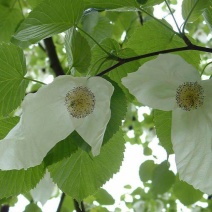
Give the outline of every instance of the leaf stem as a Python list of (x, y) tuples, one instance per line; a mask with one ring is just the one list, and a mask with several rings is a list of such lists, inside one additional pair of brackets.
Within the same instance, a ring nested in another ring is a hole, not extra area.
[(30, 78), (24, 77), (25, 80), (31, 81), (44, 85), (46, 85), (46, 83), (36, 80)]
[(200, 0), (197, 0), (189, 13), (185, 21), (183, 27), (182, 31), (183, 35), (185, 31), (185, 28), (190, 17), (192, 13), (199, 1)]
[(165, 2), (170, 12), (173, 19), (178, 30), (179, 34), (181, 34), (181, 31), (174, 16), (169, 4), (168, 4), (167, 0), (165, 0)]
[(204, 66), (204, 67), (200, 75), (201, 76), (202, 76), (205, 70), (208, 65), (212, 64), (212, 61), (210, 62)]

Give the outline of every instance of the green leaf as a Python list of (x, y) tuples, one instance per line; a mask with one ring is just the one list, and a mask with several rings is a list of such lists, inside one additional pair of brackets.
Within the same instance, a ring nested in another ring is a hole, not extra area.
[(212, 0), (207, 0), (210, 2), (210, 6), (208, 6), (205, 10), (203, 14), (203, 16), (206, 22), (210, 29), (211, 31), (212, 29)]
[[(106, 15), (110, 20), (112, 24), (112, 38), (119, 42), (120, 43), (124, 43), (134, 31), (139, 25), (140, 27), (140, 23), (138, 20), (138, 12), (136, 11), (121, 12), (117, 12), (109, 10), (109, 11), (106, 12)], [(126, 35), (127, 36), (123, 37), (123, 33), (125, 33), (126, 31)]]
[(127, 43), (125, 43), (124, 47), (134, 49), (135, 53), (140, 55), (149, 53), (166, 49), (172, 40), (174, 35), (175, 34), (170, 25), (165, 21), (160, 21), (164, 24), (161, 24), (154, 20), (150, 21), (145, 22), (143, 26), (138, 28), (132, 35), (129, 39)]
[(148, 7), (156, 5), (161, 3), (165, 1), (163, 0), (136, 0), (141, 3), (139, 4), (142, 4), (143, 7)]
[(0, 119), (0, 139), (3, 139), (9, 132), (19, 121), (20, 118), (18, 117), (8, 117), (10, 118), (6, 118)]
[(26, 74), (26, 64), (24, 55), (22, 50), (18, 47), (12, 44), (5, 44), (5, 43), (0, 45), (0, 88), (1, 86), (0, 93), (0, 115), (7, 115), (19, 106), (21, 102), (24, 97), (26, 88), (28, 84), (28, 81), (24, 79), (24, 75)]
[(0, 171), (0, 198), (15, 196), (19, 194), (27, 192), (32, 189), (33, 189), (43, 176), (45, 170), (43, 164), (40, 165), (26, 170), (18, 170), (4, 171)]
[(119, 169), (121, 165), (123, 158), (124, 146), (124, 142), (122, 133), (120, 132), (116, 133), (110, 141), (102, 147), (100, 155), (94, 157), (85, 152), (80, 150), (72, 155), (71, 157), (49, 167), (50, 174), (53, 180), (58, 186), (61, 190), (72, 197), (78, 201), (80, 201), (88, 196), (92, 194), (99, 188), (116, 173)]
[(6, 7), (10, 7), (14, 2), (13, 0), (0, 0), (0, 4), (6, 6)]
[(183, 181), (181, 181), (178, 179), (175, 184), (173, 188), (173, 192), (176, 197), (185, 205), (189, 205), (193, 204), (202, 198), (203, 194), (200, 190), (194, 189), (193, 186), (190, 185)]
[(31, 204), (28, 204), (25, 208), (24, 212), (42, 212), (42, 210), (36, 205), (38, 204), (33, 203), (29, 203)]
[(17, 26), (19, 23), (23, 18), (23, 16), (20, 10), (16, 9), (11, 9), (7, 7), (3, 6), (0, 5), (0, 38), (0, 42), (9, 42), (17, 27)]
[[(196, 67), (196, 69), (199, 69), (200, 59), (200, 52), (196, 51), (191, 51), (192, 50), (188, 51), (185, 51), (173, 53), (179, 55), (187, 62), (192, 65)], [(184, 42), (179, 36), (175, 35), (172, 40), (167, 47), (167, 49), (172, 48), (176, 48), (185, 46), (185, 44)], [(196, 42), (194, 39), (187, 35), (188, 39), (193, 43), (195, 44)]]
[[(97, 11), (93, 11), (83, 16), (82, 21), (83, 26), (83, 30), (87, 32), (90, 36), (98, 42), (100, 42), (104, 39), (108, 37), (111, 37), (112, 33), (112, 26), (109, 19), (107, 17), (103, 16), (99, 13)], [(88, 36), (84, 35), (88, 42), (90, 46), (93, 46), (95, 44)]]
[(112, 205), (116, 202), (115, 201), (111, 195), (105, 190), (101, 188), (101, 189), (98, 190), (94, 195), (95, 199), (99, 204), (104, 205)]
[(82, 15), (83, 9), (83, 0), (74, 1), (76, 0), (45, 0), (40, 3), (28, 16), (21, 24), (13, 37), (12, 42), (13, 42), (23, 47), (26, 47), (39, 41), (43, 39), (59, 33), (64, 31), (68, 29), (78, 22)]
[(124, 7), (138, 7), (138, 3), (137, 5), (136, 1), (128, 0), (109, 0), (105, 1), (99, 0), (84, 0), (85, 4), (85, 8), (90, 8), (107, 9), (114, 9)]
[(146, 182), (149, 180), (153, 180), (152, 179), (153, 172), (154, 170), (157, 166), (154, 162), (153, 160), (148, 160), (146, 161), (140, 165), (139, 172), (139, 174), (141, 181)]
[(48, 166), (57, 162), (67, 157), (70, 157), (71, 154), (77, 151), (78, 147), (81, 143), (80, 142), (82, 139), (75, 131), (72, 133), (66, 138), (55, 145), (48, 153), (44, 159), (45, 166)]
[(90, 64), (91, 56), (91, 51), (87, 41), (73, 26), (71, 29), (66, 32), (65, 41), (65, 45), (68, 58), (69, 66), (75, 68), (78, 72), (83, 73), (84, 73), (88, 72), (88, 68)]
[(61, 209), (61, 212), (73, 212), (75, 208), (73, 203), (74, 203), (72, 198), (70, 196), (66, 195), (65, 196)]
[(34, 8), (44, 0), (29, 0), (27, 1), (29, 5), (33, 8)]
[(157, 137), (159, 138), (160, 144), (164, 147), (168, 154), (172, 154), (174, 153), (173, 151), (171, 139), (171, 135), (172, 117), (172, 112), (170, 111), (167, 112), (167, 111), (154, 110), (154, 120), (156, 131)]
[(210, 7), (210, 1), (194, 0), (184, 0), (182, 4), (182, 15), (185, 21), (191, 12), (190, 18), (189, 16), (188, 22), (193, 22), (204, 12), (206, 8)]
[(168, 191), (174, 183), (175, 181), (175, 176), (173, 172), (169, 170), (168, 162), (166, 161), (164, 161), (154, 169), (153, 173), (152, 182), (152, 186), (151, 188), (153, 193), (158, 194), (162, 194)]
[(104, 77), (110, 82), (111, 82), (114, 87), (114, 91), (112, 96), (111, 98), (111, 102), (110, 106), (111, 110), (111, 117), (108, 124), (105, 132), (104, 137), (103, 143), (107, 143), (119, 129), (122, 123), (122, 120), (124, 120), (127, 110), (127, 103), (125, 95), (122, 90), (117, 83), (109, 79), (107, 78), (109, 77)]

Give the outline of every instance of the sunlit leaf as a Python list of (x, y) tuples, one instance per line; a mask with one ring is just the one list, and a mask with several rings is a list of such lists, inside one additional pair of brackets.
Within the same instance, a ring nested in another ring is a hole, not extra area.
[(6, 118), (0, 119), (0, 139), (3, 139), (9, 132), (18, 122), (19, 121), (19, 117), (8, 117), (10, 118)]
[(182, 4), (182, 15), (185, 21), (187, 19), (190, 14), (190, 16), (188, 20), (190, 22), (192, 22), (196, 20), (204, 11), (204, 10), (210, 6), (210, 1), (193, 0), (184, 0)]
[(20, 10), (16, 9), (11, 9), (11, 8), (0, 5), (0, 38), (0, 42), (9, 42), (19, 23), (23, 18), (23, 16)]
[(152, 180), (153, 172), (154, 170), (157, 166), (154, 162), (153, 160), (148, 160), (146, 161), (140, 165), (139, 172), (139, 174), (141, 181), (146, 182), (149, 180)]
[(159, 139), (161, 145), (164, 147), (168, 154), (172, 154), (173, 152), (171, 140), (171, 134), (172, 116), (172, 112), (170, 111), (167, 112), (167, 111), (154, 110), (154, 121), (156, 129), (156, 132)]
[(190, 205), (196, 202), (202, 198), (203, 194), (202, 192), (198, 190), (193, 188), (194, 187), (190, 185), (183, 181), (181, 181), (178, 179), (175, 184), (173, 188), (173, 192), (178, 199), (185, 205)]
[(121, 132), (117, 132), (112, 138), (109, 142), (102, 147), (100, 155), (95, 157), (81, 150), (80, 150), (74, 154), (69, 158), (65, 159), (62, 161), (49, 167), (49, 170), (54, 181), (62, 191), (79, 201), (83, 199), (92, 194), (99, 188), (116, 173), (119, 169), (123, 159), (124, 145), (123, 136)]
[(83, 10), (83, 4), (82, 0), (75, 1), (75, 0), (45, 0), (40, 3), (28, 16), (21, 24), (13, 37), (12, 41), (17, 44), (23, 47), (26, 47), (39, 41), (42, 39), (46, 38), (64, 31), (68, 29), (78, 22), (81, 17)]
[(24, 97), (26, 88), (28, 84), (28, 81), (24, 79), (24, 77), (26, 73), (26, 64), (24, 55), (22, 50), (18, 47), (12, 44), (1, 44), (0, 47), (0, 88), (1, 86), (0, 93), (0, 115), (4, 115), (8, 114), (18, 107)]
[(71, 29), (66, 32), (65, 43), (66, 50), (68, 58), (69, 66), (76, 69), (77, 71), (81, 73), (85, 73), (88, 72), (88, 68), (90, 64), (91, 56), (91, 52), (90, 47), (88, 44), (87, 40), (81, 35), (79, 31), (77, 31), (73, 26)]
[(167, 161), (164, 161), (154, 169), (152, 180), (152, 185), (151, 190), (152, 188), (153, 193), (158, 194), (162, 194), (168, 191), (174, 183), (175, 181), (175, 176), (173, 172), (169, 170), (169, 166)]
[(40, 165), (26, 170), (18, 170), (4, 171), (0, 171), (0, 198), (15, 196), (19, 194), (27, 192), (32, 189), (33, 189), (43, 176), (45, 171), (43, 164)]

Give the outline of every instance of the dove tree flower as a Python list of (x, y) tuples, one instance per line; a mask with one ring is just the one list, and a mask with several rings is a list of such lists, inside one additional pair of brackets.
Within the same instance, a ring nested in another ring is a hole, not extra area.
[(179, 55), (167, 54), (165, 55), (159, 55), (157, 58), (146, 63), (139, 68), (137, 72), (131, 73), (126, 77), (122, 79), (122, 82), (137, 99), (141, 103), (155, 109), (159, 109), (165, 111), (172, 111), (172, 124), (171, 135), (177, 168), (179, 173), (180, 179), (185, 181), (204, 192), (210, 194), (212, 193), (212, 182), (210, 179), (212, 175), (212, 129), (212, 80), (201, 80), (199, 73), (193, 66), (184, 61)]
[(22, 104), (22, 115), (20, 121), (0, 143), (0, 169), (5, 170), (28, 168), (40, 164), (50, 149), (56, 145), (60, 141), (66, 138), (71, 133), (76, 130), (79, 134), (91, 147), (93, 156), (95, 156), (99, 154), (107, 124), (111, 116), (110, 105), (110, 100), (114, 89), (111, 83), (100, 77), (83, 77), (61, 76), (55, 79), (51, 84), (44, 86), (37, 91), (37, 93), (27, 95)]

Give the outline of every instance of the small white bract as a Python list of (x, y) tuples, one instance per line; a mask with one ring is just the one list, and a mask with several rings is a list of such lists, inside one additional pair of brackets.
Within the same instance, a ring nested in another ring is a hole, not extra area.
[(84, 77), (60, 76), (55, 79), (52, 83), (41, 88), (34, 94), (28, 94), (25, 98), (22, 104), (23, 113), (19, 122), (4, 139), (0, 141), (0, 170), (22, 169), (22, 168), (26, 169), (40, 164), (50, 149), (54, 147), (58, 142), (64, 139), (75, 130), (79, 133), (79, 134), (91, 147), (93, 156), (99, 155), (106, 127), (111, 117), (110, 104), (110, 100), (114, 89), (111, 83), (100, 77)]
[(172, 128), (171, 137), (175, 154), (175, 158), (180, 178), (185, 181), (204, 192), (210, 194), (212, 193), (212, 182), (210, 179), (212, 175), (212, 171), (211, 167), (212, 161), (212, 106), (212, 80), (204, 80), (202, 81), (198, 72), (194, 67), (183, 60), (179, 55), (167, 54), (165, 55), (160, 55), (155, 59), (148, 62), (141, 66), (138, 71), (130, 74), (126, 77), (122, 79), (123, 83), (136, 98), (143, 104), (155, 109), (167, 111), (172, 111)]

